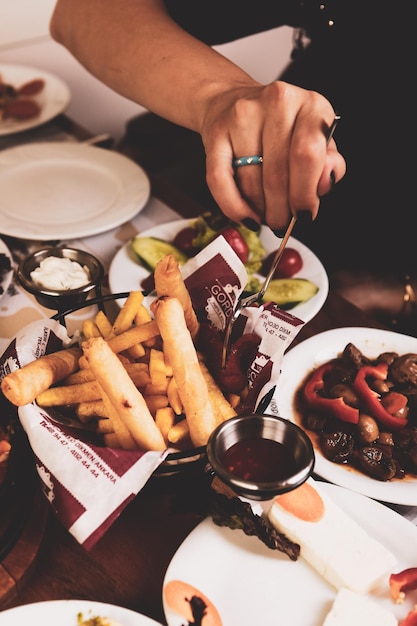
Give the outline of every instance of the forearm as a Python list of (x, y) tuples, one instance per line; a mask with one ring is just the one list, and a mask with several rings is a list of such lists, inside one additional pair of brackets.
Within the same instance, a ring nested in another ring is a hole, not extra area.
[[(201, 135), (206, 155), (206, 180), (214, 199), (225, 214), (235, 221), (249, 220), (256, 229), (258, 222), (266, 223), (274, 229), (282, 229), (298, 211), (309, 211), (314, 219), (318, 211), (320, 196), (329, 191), (333, 181), (342, 178), (346, 169), (344, 160), (337, 150), (333, 140), (326, 146), (326, 133), (336, 115), (330, 102), (320, 94), (278, 81), (262, 86), (234, 63), (180, 28), (168, 15), (163, 0), (58, 0), (51, 24), (51, 35), (63, 45), (95, 76), (117, 92), (170, 121), (195, 131)], [(232, 166), (234, 156), (263, 155), (263, 165), (235, 170)]]
[(161, 0), (66, 0), (59, 0), (51, 22), (51, 35), (70, 51), (87, 70), (117, 92), (161, 116), (195, 131), (201, 132), (206, 109), (217, 94), (241, 86), (247, 87), (258, 84), (242, 70), (226, 58), (180, 29), (168, 16)]

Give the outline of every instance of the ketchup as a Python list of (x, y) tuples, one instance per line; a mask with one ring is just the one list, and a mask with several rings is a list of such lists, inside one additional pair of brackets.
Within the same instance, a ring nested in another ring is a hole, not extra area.
[(222, 457), (222, 461), (226, 469), (237, 477), (248, 481), (263, 482), (274, 482), (282, 480), (295, 473), (296, 469), (296, 464), (294, 459), (284, 445), (273, 440), (255, 437), (249, 437), (237, 442), (225, 451)]

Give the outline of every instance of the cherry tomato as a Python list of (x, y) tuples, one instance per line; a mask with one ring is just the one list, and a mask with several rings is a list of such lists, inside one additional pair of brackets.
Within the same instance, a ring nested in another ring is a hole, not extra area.
[(190, 227), (186, 227), (177, 233), (172, 243), (176, 247), (188, 256), (192, 256), (198, 252), (198, 249), (193, 245), (193, 241), (197, 235), (197, 229)]
[[(301, 270), (303, 266), (303, 260), (300, 254), (296, 249), (289, 247), (285, 248), (277, 267), (272, 278), (289, 278)], [(261, 273), (265, 276), (268, 272), (274, 259), (276, 252), (273, 252), (267, 256), (263, 262), (261, 269)]]
[(226, 240), (238, 256), (243, 263), (247, 263), (249, 256), (249, 248), (244, 238), (241, 234), (238, 229), (232, 226), (227, 226), (219, 232), (217, 236), (222, 235)]

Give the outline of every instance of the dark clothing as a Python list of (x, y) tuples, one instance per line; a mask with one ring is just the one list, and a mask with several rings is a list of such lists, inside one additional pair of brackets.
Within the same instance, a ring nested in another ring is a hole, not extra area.
[(201, 3), (195, 0), (168, 0), (167, 5), (173, 17), (187, 30), (209, 44), (219, 44), (282, 25), (304, 27), (309, 40), (279, 78), (300, 86), (320, 92), (328, 98), (342, 118), (334, 137), (347, 162), (347, 174), (331, 193), (322, 199), (319, 218), (310, 226), (296, 225), (295, 236), (308, 245), (322, 260), (329, 272), (349, 268), (396, 268), (401, 273), (417, 273), (417, 246), (415, 242), (413, 213), (416, 209), (414, 183), (416, 176), (414, 164), (415, 114), (412, 95), (415, 81), (412, 62), (414, 58), (413, 35), (408, 35), (412, 25), (411, 4), (398, 0), (395, 4), (372, 0), (333, 0), (321, 3), (316, 0), (259, 0), (253, 1), (217, 0)]
[(308, 29), (309, 34), (323, 32), (327, 29), (329, 20), (339, 23), (344, 6), (337, 0), (330, 0), (324, 3), (317, 0), (247, 0), (210, 0), (204, 3), (193, 0), (166, 0), (165, 3), (172, 18), (185, 30), (209, 45), (216, 45), (233, 41), (237, 39), (285, 25), (304, 28)]

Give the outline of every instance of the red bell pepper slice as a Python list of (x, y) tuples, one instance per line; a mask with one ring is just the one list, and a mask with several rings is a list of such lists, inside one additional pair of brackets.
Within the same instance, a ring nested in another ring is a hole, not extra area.
[(414, 567), (405, 569), (397, 573), (392, 573), (389, 579), (390, 593), (395, 603), (401, 604), (405, 598), (406, 592), (417, 589), (417, 567)]
[(386, 380), (388, 375), (388, 365), (381, 362), (375, 366), (369, 365), (362, 366), (358, 371), (354, 381), (353, 385), (357, 393), (365, 404), (371, 415), (379, 421), (382, 425), (390, 430), (399, 430), (407, 425), (407, 419), (403, 417), (397, 417), (389, 413), (383, 405), (379, 394), (372, 390), (368, 383), (368, 378)]
[(326, 362), (315, 370), (307, 382), (304, 387), (304, 396), (306, 401), (311, 408), (315, 408), (346, 422), (357, 424), (359, 420), (359, 410), (345, 403), (342, 397), (334, 398), (326, 398), (318, 393), (325, 387), (324, 376), (333, 368), (334, 362)]

